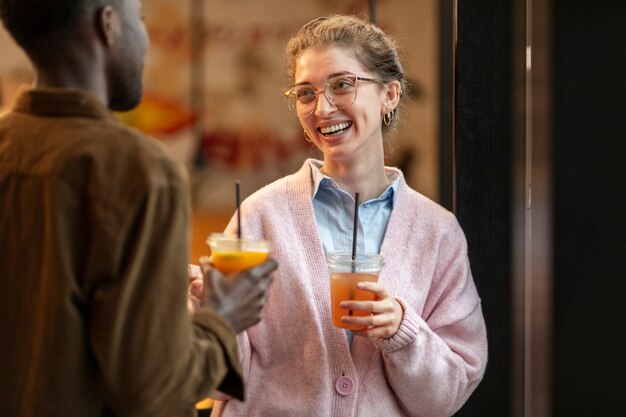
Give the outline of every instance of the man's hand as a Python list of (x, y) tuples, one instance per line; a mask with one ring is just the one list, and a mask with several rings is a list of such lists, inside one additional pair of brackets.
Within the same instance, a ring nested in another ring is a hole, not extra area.
[[(202, 257), (199, 262), (204, 276), (204, 283), (201, 296), (203, 305), (214, 310), (224, 318), (238, 334), (242, 331), (258, 323), (261, 319), (262, 310), (267, 298), (267, 291), (272, 280), (272, 273), (279, 266), (275, 260), (270, 259), (252, 268), (226, 276), (211, 266), (208, 257)], [(197, 286), (193, 292), (200, 296)]]

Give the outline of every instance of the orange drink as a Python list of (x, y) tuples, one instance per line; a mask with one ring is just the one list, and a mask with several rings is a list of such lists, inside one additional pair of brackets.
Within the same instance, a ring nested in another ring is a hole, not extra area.
[[(218, 233), (212, 233), (207, 240), (207, 243), (211, 249), (210, 259), (215, 268), (225, 274), (229, 274), (241, 271), (257, 265), (263, 262), (268, 258), (269, 252), (269, 245), (268, 241), (241, 238), (240, 240), (237, 236), (229, 236)], [(201, 410), (209, 409), (213, 406), (214, 400), (208, 398), (196, 403), (196, 409)]]
[(377, 282), (378, 275), (371, 274), (344, 272), (330, 274), (332, 314), (332, 321), (335, 326), (353, 330), (361, 330), (363, 326), (352, 325), (341, 322), (341, 317), (350, 315), (359, 316), (366, 316), (370, 314), (366, 311), (358, 310), (349, 311), (340, 307), (341, 302), (347, 300), (352, 300), (365, 301), (374, 300), (375, 296), (372, 292), (360, 290), (356, 286), (358, 282), (368, 281)]
[(207, 242), (211, 248), (211, 254), (210, 258), (214, 266), (223, 273), (229, 274), (253, 267), (263, 262), (268, 258), (269, 252), (269, 245), (267, 241), (242, 238), (215, 233), (209, 236)]
[(375, 296), (372, 292), (357, 289), (357, 283), (366, 281), (377, 282), (379, 274), (384, 263), (382, 256), (374, 253), (362, 252), (357, 252), (353, 261), (351, 251), (343, 250), (329, 253), (327, 257), (327, 264), (330, 274), (331, 308), (332, 322), (337, 327), (353, 330), (362, 330), (363, 326), (346, 324), (341, 321), (341, 316), (366, 316), (370, 313), (360, 310), (351, 310), (340, 308), (340, 302), (350, 300), (365, 301), (374, 300)]
[(210, 258), (214, 266), (220, 271), (226, 274), (234, 273), (257, 265), (265, 261), (268, 257), (268, 252), (255, 252), (233, 251), (214, 251)]

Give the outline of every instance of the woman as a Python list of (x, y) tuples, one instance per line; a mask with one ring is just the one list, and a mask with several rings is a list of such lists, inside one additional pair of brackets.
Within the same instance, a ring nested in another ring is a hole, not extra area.
[[(287, 55), (294, 86), (286, 94), (306, 136), (323, 154), (323, 161), (308, 159), (299, 171), (261, 189), (243, 202), (241, 212), (246, 236), (270, 240), (273, 257), (280, 262), (261, 323), (238, 336), (246, 387), (246, 402), (231, 399), (215, 403), (214, 416), (323, 416), (449, 416), (461, 407), (483, 377), (487, 358), (486, 332), (479, 299), (470, 271), (464, 234), (452, 214), (408, 187), (399, 169), (384, 167), (383, 131), (395, 122), (405, 80), (393, 42), (378, 28), (355, 17), (333, 16), (307, 22), (288, 44)], [(343, 322), (368, 326), (354, 334), (331, 325), (329, 277), (324, 256), (332, 250), (351, 248), (355, 193), (360, 192), (358, 249), (380, 253), (386, 261), (377, 283), (364, 283), (362, 288), (375, 294), (376, 302), (346, 302), (345, 308), (370, 312), (367, 317), (345, 316)], [(234, 232), (233, 221), (226, 232)]]

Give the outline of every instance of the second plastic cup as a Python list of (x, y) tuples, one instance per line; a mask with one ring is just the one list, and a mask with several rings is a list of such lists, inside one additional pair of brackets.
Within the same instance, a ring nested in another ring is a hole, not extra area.
[(223, 273), (228, 274), (241, 271), (257, 265), (263, 262), (268, 258), (270, 246), (268, 242), (263, 240), (240, 238), (236, 236), (230, 236), (219, 233), (212, 233), (207, 240), (207, 244), (211, 247), (211, 254), (210, 258), (214, 266)]
[[(213, 265), (221, 272), (225, 274), (229, 274), (241, 271), (257, 265), (263, 262), (268, 258), (270, 246), (268, 242), (264, 240), (249, 239), (226, 235), (219, 233), (213, 233), (208, 238), (206, 242), (211, 247), (211, 253), (210, 258)], [(212, 399), (206, 399), (196, 403), (196, 409), (201, 410), (210, 409), (214, 403)]]
[(345, 324), (341, 321), (341, 317), (350, 315), (359, 316), (366, 316), (370, 313), (360, 310), (351, 310), (340, 308), (341, 301), (354, 300), (363, 301), (374, 300), (375, 296), (372, 292), (359, 290), (356, 285), (358, 282), (369, 281), (376, 282), (384, 264), (383, 256), (374, 253), (364, 252), (356, 252), (356, 260), (352, 260), (352, 252), (348, 250), (331, 251), (327, 256), (327, 264), (329, 271), (330, 279), (332, 318), (333, 324), (337, 327), (353, 330), (360, 330), (364, 328), (363, 326)]

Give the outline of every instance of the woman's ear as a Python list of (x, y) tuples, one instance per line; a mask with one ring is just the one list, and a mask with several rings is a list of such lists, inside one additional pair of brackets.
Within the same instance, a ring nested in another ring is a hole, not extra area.
[(401, 84), (397, 79), (385, 84), (385, 105), (383, 108), (383, 115), (395, 109), (399, 102), (402, 92)]

